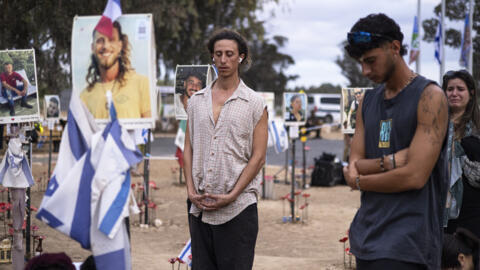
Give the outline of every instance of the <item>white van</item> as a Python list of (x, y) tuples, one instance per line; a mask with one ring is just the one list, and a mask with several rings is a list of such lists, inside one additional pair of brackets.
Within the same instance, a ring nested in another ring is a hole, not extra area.
[(339, 124), (341, 120), (340, 108), (341, 110), (341, 94), (322, 94), (307, 94), (308, 98), (308, 104), (307, 108), (308, 112), (308, 117), (315, 121), (315, 119), (320, 120), (326, 123), (330, 123), (334, 122)]

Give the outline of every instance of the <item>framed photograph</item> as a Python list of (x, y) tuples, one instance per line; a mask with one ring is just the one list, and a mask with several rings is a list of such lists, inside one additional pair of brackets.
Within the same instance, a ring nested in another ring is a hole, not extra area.
[(365, 91), (373, 89), (371, 88), (342, 88), (342, 99), (341, 110), (342, 108), (341, 116), (342, 130), (344, 134), (353, 134), (355, 131), (356, 120), (356, 116), (359, 104), (359, 101), (363, 98)]
[(35, 54), (33, 49), (28, 49), (24, 50), (14, 50), (0, 51), (0, 62), (1, 66), (0, 81), (0, 124), (13, 123), (30, 122), (39, 121), (40, 118), (36, 71)]
[(186, 120), (187, 118), (186, 107), (187, 109), (188, 100), (194, 93), (204, 88), (213, 81), (213, 68), (209, 65), (177, 65), (176, 69), (174, 86), (175, 88), (174, 104), (175, 106), (175, 116), (177, 120)]
[(304, 93), (293, 92), (289, 93), (284, 93), (283, 96), (284, 100), (283, 111), (283, 117), (286, 126), (298, 126), (305, 125), (307, 118), (307, 95)]
[(45, 119), (50, 120), (58, 120), (60, 116), (61, 107), (60, 106), (60, 99), (58, 95), (45, 95), (44, 98), (44, 107)]
[(148, 128), (154, 128), (156, 115), (156, 69), (153, 22), (151, 14), (134, 14), (130, 15), (123, 15), (115, 21), (111, 38), (94, 30), (101, 16), (76, 16), (73, 21), (71, 54), (72, 58), (72, 73), (73, 95), (78, 95), (92, 114), (99, 125), (104, 125), (109, 122), (109, 114), (107, 102), (107, 92), (111, 92), (113, 101), (121, 124), (127, 129)]

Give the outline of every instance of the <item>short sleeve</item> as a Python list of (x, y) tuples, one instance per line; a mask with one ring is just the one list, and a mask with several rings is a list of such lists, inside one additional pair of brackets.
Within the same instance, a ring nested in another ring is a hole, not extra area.
[(15, 72), (14, 75), (15, 79), (19, 81), (23, 81), (24, 79), (21, 75)]
[[(254, 128), (255, 128), (262, 116), (264, 111), (267, 106), (265, 101), (261, 96), (257, 95), (256, 94), (255, 99), (253, 111), (253, 120)], [(267, 117), (268, 115), (268, 109), (267, 111)]]

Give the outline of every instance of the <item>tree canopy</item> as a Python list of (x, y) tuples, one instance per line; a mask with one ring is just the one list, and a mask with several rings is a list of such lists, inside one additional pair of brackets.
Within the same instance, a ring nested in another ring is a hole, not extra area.
[[(287, 41), (285, 37), (275, 37), (271, 40), (265, 38), (264, 22), (257, 19), (257, 12), (262, 9), (265, 3), (273, 0), (247, 0), (243, 1), (225, 0), (209, 0), (203, 1), (181, 0), (174, 1), (162, 0), (122, 0), (122, 10), (123, 14), (134, 13), (152, 13), (154, 21), (156, 52), (156, 61), (164, 67), (156, 72), (165, 81), (170, 81), (169, 76), (177, 64), (200, 64), (211, 63), (211, 57), (206, 48), (206, 40), (216, 30), (223, 27), (238, 30), (250, 43), (253, 61), (252, 69), (244, 74), (244, 79), (253, 87), (260, 91), (284, 90), (288, 81), (297, 78), (293, 76), (286, 76), (282, 71), (294, 62), (290, 56), (281, 53), (277, 50)], [(2, 0), (0, 4), (0, 25), (5, 26), (0, 29), (0, 49), (35, 49), (38, 83), (40, 95), (47, 93), (54, 94), (71, 87), (70, 62), (71, 33), (74, 16), (99, 15), (104, 11), (106, 1), (91, 0), (75, 1), (58, 0), (54, 1), (44, 0), (31, 1), (27, 0)]]

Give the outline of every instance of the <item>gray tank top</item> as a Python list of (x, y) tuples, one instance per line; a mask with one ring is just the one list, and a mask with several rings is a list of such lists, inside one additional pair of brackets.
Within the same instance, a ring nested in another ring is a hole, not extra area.
[[(421, 189), (397, 193), (362, 192), (361, 199), (361, 205), (351, 225), (350, 232), (351, 251), (359, 258), (365, 260), (390, 259), (423, 264), (430, 269), (440, 269), (440, 265), (442, 245), (442, 224), (443, 210), (445, 203), (448, 177), (445, 138), (439, 158), (425, 186)], [(388, 100), (384, 100), (384, 85), (365, 93), (363, 102), (362, 113), (365, 131), (365, 155), (367, 159), (376, 158), (396, 152), (409, 146), (415, 133), (417, 125), (417, 109), (420, 97), (426, 86), (434, 82), (418, 75), (412, 82), (395, 97)]]

